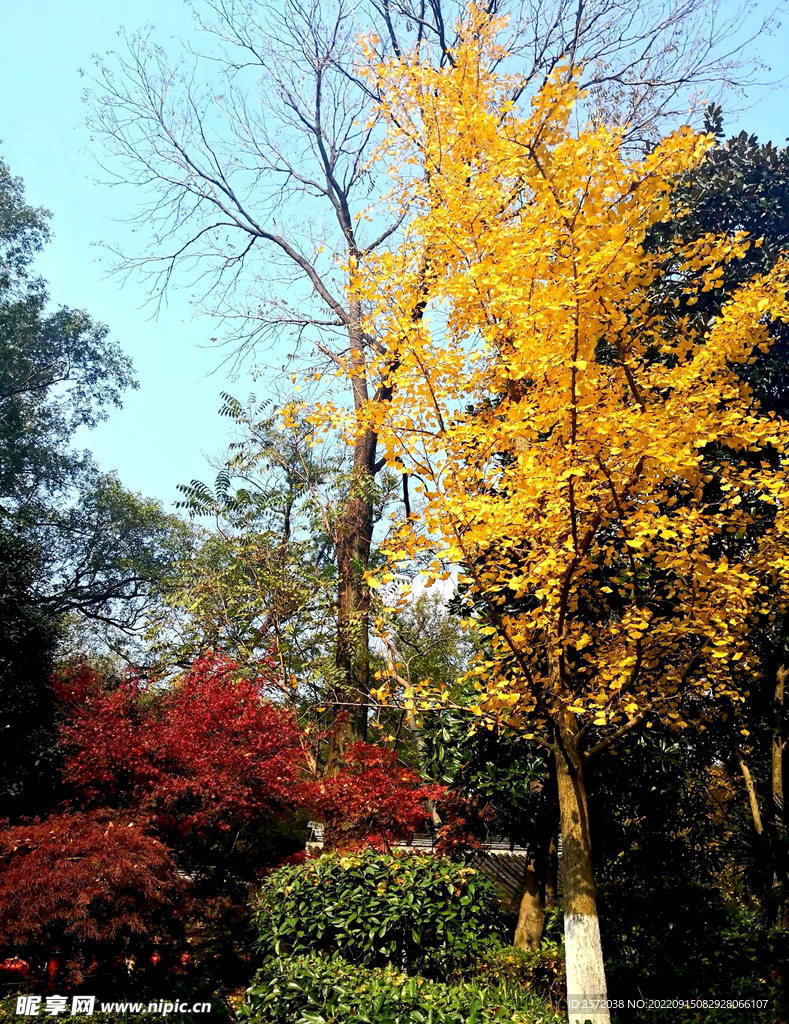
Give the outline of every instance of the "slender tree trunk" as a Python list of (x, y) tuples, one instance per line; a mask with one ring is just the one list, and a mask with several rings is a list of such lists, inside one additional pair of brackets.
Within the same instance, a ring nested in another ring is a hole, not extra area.
[[(571, 717), (561, 727), (561, 745), (557, 744), (555, 755), (562, 838), (561, 874), (563, 894), (569, 1024), (583, 1024), (587, 1019), (599, 1024), (609, 1024), (610, 1014), (605, 1005), (607, 991), (600, 935), (582, 760), (576, 746), (577, 731)], [(579, 1000), (599, 1000), (604, 1004), (601, 1008), (578, 1008)]]
[(363, 579), (369, 560), (373, 526), (373, 467), (377, 440), (375, 434), (368, 431), (355, 447), (353, 472), (349, 494), (338, 525), (337, 536), (338, 598), (337, 640), (335, 660), (337, 672), (337, 684), (335, 688), (336, 719), (331, 731), (327, 770), (332, 774), (341, 767), (345, 747), (353, 741), (367, 739), (367, 706), (369, 687), (369, 590)]
[(542, 793), (542, 804), (533, 827), (533, 840), (530, 844), (530, 855), (525, 868), (524, 883), (519, 906), (519, 914), (513, 943), (516, 948), (527, 949), (539, 949), (545, 926), (546, 908), (555, 906), (556, 896), (556, 872), (557, 850), (556, 836), (557, 816), (555, 766), (548, 762), (548, 777)]
[[(772, 884), (774, 889), (785, 883), (787, 876), (784, 838), (785, 826), (783, 812), (782, 717), (785, 688), (786, 670), (783, 666), (777, 671), (774, 701), (774, 723), (771, 753), (771, 772), (772, 814), (768, 814), (766, 831), (752, 774), (740, 751), (736, 735), (733, 730), (729, 729), (738, 766), (744, 782), (755, 831), (758, 836), (764, 836), (768, 841), (764, 848), (764, 856), (770, 858), (769, 864), (772, 868)], [(789, 926), (789, 906), (785, 905), (779, 915), (784, 927)]]
[(534, 858), (530, 858), (527, 862), (524, 877), (524, 885), (520, 901), (519, 914), (513, 943), (516, 948), (526, 950), (535, 950), (539, 947), (542, 936), (545, 916), (544, 889), (541, 885), (536, 863)]
[(780, 830), (786, 828), (782, 813), (784, 808), (783, 753), (784, 749), (783, 724), (787, 670), (784, 665), (777, 670), (774, 697), (774, 721), (771, 754), (771, 775), (773, 804), (777, 826)]
[[(374, 508), (374, 480), (378, 435), (368, 428), (355, 442), (349, 492), (338, 523), (336, 545), (338, 576), (338, 603), (336, 665), (338, 679), (335, 689), (336, 719), (330, 734), (327, 772), (332, 775), (341, 768), (345, 747), (355, 740), (366, 739), (369, 684), (369, 589), (364, 581), (372, 543)], [(350, 311), (356, 326), (349, 329), (349, 344), (356, 371), (351, 378), (354, 406), (360, 412), (369, 401), (360, 324), (361, 310), (357, 300), (352, 300)]]
[(551, 909), (556, 906), (558, 895), (558, 845), (555, 831), (551, 836), (548, 850), (546, 870), (545, 893), (545, 902), (546, 910)]
[[(407, 724), (415, 742), (420, 770), (423, 776), (427, 778), (427, 754), (424, 739), (421, 730), (417, 724), (416, 715), (411, 707), (405, 711)], [(426, 800), (426, 806), (434, 828), (440, 827), (443, 823), (433, 800)]]
[[(774, 713), (773, 732), (771, 748), (771, 779), (774, 859), (775, 863), (773, 882), (774, 887), (785, 886), (789, 875), (789, 868), (787, 864), (786, 841), (787, 826), (785, 813), (783, 768), (784, 740), (784, 714), (786, 678), (788, 673), (786, 666), (781, 665), (776, 674), (773, 709)], [(779, 918), (783, 928), (789, 928), (789, 900), (784, 900), (783, 905), (779, 910)]]
[(738, 766), (746, 788), (746, 792), (755, 830), (758, 835), (762, 835), (764, 831), (763, 821), (753, 778), (749, 768), (742, 756), (737, 738), (732, 729), (729, 729)]

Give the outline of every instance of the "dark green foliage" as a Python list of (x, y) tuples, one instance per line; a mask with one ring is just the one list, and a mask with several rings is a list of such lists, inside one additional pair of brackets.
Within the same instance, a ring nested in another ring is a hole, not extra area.
[(410, 978), (389, 968), (368, 969), (340, 960), (311, 955), (299, 958), (270, 960), (257, 975), (238, 1016), (252, 1024), (436, 1024), (490, 1024), (496, 1022), (511, 1024), (547, 1024), (559, 1019), (533, 994), (468, 983), (448, 985), (419, 978)]
[(49, 679), (59, 635), (58, 618), (34, 604), (33, 592), (38, 576), (37, 552), (26, 541), (0, 530), (0, 818), (13, 816), (19, 813), (33, 815), (45, 809), (52, 794), (56, 777), (55, 702)]
[[(719, 288), (692, 296), (695, 304), (691, 307), (683, 290), (686, 282), (679, 272), (664, 299), (679, 301), (678, 316), (688, 316), (692, 326), (704, 331), (736, 289), (755, 275), (771, 270), (780, 254), (789, 248), (789, 148), (778, 148), (744, 132), (724, 142), (721, 110), (709, 107), (706, 128), (718, 141), (698, 167), (686, 175), (672, 200), (683, 215), (655, 229), (656, 241), (675, 234), (687, 242), (706, 233), (747, 232), (753, 242), (744, 258), (728, 263)], [(761, 675), (745, 680), (742, 689), (748, 692), (745, 706), (737, 711), (741, 726), (746, 724), (750, 737), (730, 732), (727, 724), (719, 722), (722, 741), (711, 756), (726, 764), (734, 780), (739, 774), (734, 754), (734, 741), (743, 749), (760, 798), (765, 832), (761, 837), (753, 833), (746, 856), (748, 878), (744, 889), (764, 902), (774, 898), (773, 880), (776, 876), (786, 887), (789, 876), (789, 855), (779, 820), (781, 811), (770, 798), (771, 749), (774, 725), (773, 702), (776, 672), (789, 656), (789, 634), (785, 615), (778, 614), (758, 622), (750, 641), (760, 655)], [(737, 367), (739, 375), (750, 385), (763, 408), (789, 417), (789, 327), (776, 319), (768, 327), (774, 342), (768, 352), (753, 352), (753, 362)], [(781, 456), (770, 448), (752, 457), (768, 460), (780, 471)], [(784, 719), (781, 741), (786, 739), (786, 723)]]
[(474, 869), (431, 856), (384, 855), (372, 850), (352, 855), (329, 854), (303, 864), (277, 870), (264, 885), (253, 904), (261, 951), (267, 956), (318, 952), (330, 955), (336, 953), (352, 963), (371, 967), (392, 964), (406, 971), (444, 977), (472, 962), (481, 948), (501, 935), (501, 915), (497, 896), (491, 882)]
[(42, 208), (35, 209), (26, 205), (24, 201), (24, 189), (21, 179), (12, 177), (8, 165), (0, 159), (0, 294), (5, 293), (26, 276), (30, 262), (48, 238), (47, 220), (50, 214)]
[[(653, 998), (690, 993), (698, 999), (768, 999), (773, 1016), (754, 1014), (754, 1019), (785, 1021), (789, 1006), (781, 978), (789, 952), (789, 934), (781, 930), (766, 930), (758, 915), (726, 902), (716, 890), (669, 876), (655, 876), (651, 884), (634, 885), (627, 899), (627, 916), (616, 921), (623, 935), (611, 935), (612, 919), (606, 917), (604, 936), (609, 937), (607, 963), (610, 991), (622, 998), (638, 998), (640, 994)], [(680, 1019), (696, 1020), (692, 1015)]]
[(564, 957), (563, 947), (555, 942), (546, 942), (537, 950), (521, 950), (513, 947), (491, 948), (482, 952), (476, 968), (477, 979), (482, 983), (503, 986), (514, 995), (526, 991), (535, 993), (552, 1007), (558, 1009), (562, 999), (565, 980)]
[[(726, 266), (720, 287), (694, 296), (694, 305), (689, 307), (683, 291), (686, 282), (681, 272), (673, 276), (673, 287), (662, 284), (664, 299), (680, 301), (677, 316), (691, 315), (695, 327), (709, 325), (721, 306), (740, 285), (771, 268), (782, 251), (789, 247), (789, 148), (778, 149), (772, 143), (760, 144), (755, 136), (742, 132), (724, 142), (720, 108), (708, 108), (706, 127), (719, 140), (697, 168), (685, 175), (672, 200), (683, 216), (653, 228), (656, 243), (673, 235), (689, 242), (707, 233), (728, 234), (745, 230), (754, 242), (743, 259), (733, 261)], [(752, 386), (763, 406), (786, 416), (789, 411), (789, 328), (776, 320), (769, 329), (775, 341), (769, 353), (756, 353), (756, 363), (741, 368), (741, 374)]]
[(692, 978), (694, 991), (698, 991), (699, 969), (725, 923), (726, 913), (716, 878), (724, 863), (725, 827), (713, 816), (707, 786), (711, 783), (710, 764), (715, 751), (706, 749), (699, 736), (676, 736), (657, 725), (638, 730), (614, 753), (604, 754), (589, 764), (590, 820), (599, 824), (592, 834), (600, 891), (601, 924), (611, 989), (627, 997), (647, 988), (651, 992), (684, 991)]
[(725, 826), (710, 796), (710, 788), (724, 781), (714, 764), (721, 758), (714, 732), (675, 733), (656, 722), (651, 728), (641, 725), (610, 752), (590, 760), (586, 775), (590, 802), (597, 811), (601, 823), (592, 837), (600, 864), (599, 881), (612, 883), (625, 872), (630, 878), (646, 877), (658, 870), (711, 885), (724, 863)]
[(544, 818), (554, 808), (546, 793), (549, 771), (544, 749), (505, 728), (471, 730), (469, 716), (461, 713), (424, 714), (423, 736), (425, 749), (424, 766), (428, 776), (467, 798), (481, 814), (480, 824), (492, 833), (506, 836), (517, 843), (535, 843), (537, 831), (544, 831)]
[[(609, 989), (618, 998), (665, 997), (671, 994), (704, 998), (769, 998), (773, 1009), (781, 1005), (780, 975), (789, 933), (773, 931), (766, 916), (748, 907), (750, 890), (739, 878), (741, 857), (732, 840), (737, 817), (746, 810), (731, 793), (723, 765), (723, 739), (713, 728), (700, 734), (672, 735), (658, 725), (632, 733), (617, 752), (589, 762), (590, 821), (599, 823), (592, 837), (598, 871), (601, 926)], [(713, 1020), (711, 1016), (667, 1015), (667, 1021)]]
[(114, 474), (100, 474), (95, 472), (87, 479), (76, 502), (61, 505), (54, 516), (31, 530), (44, 554), (45, 583), (39, 588), (37, 599), (42, 606), (71, 616), (72, 630), (88, 650), (95, 646), (98, 638), (117, 646), (123, 637), (133, 635), (142, 629), (154, 603), (154, 593), (163, 577), (178, 559), (185, 559), (192, 549), (193, 539), (190, 529), (176, 517), (164, 512), (159, 502), (127, 491)]
[[(683, 1024), (728, 1024), (737, 1019), (770, 1024), (784, 1024), (789, 1018), (789, 1000), (784, 976), (789, 954), (789, 935), (786, 931), (762, 929), (758, 916), (733, 907), (714, 906), (698, 886), (685, 906), (677, 905), (686, 937), (677, 936), (672, 955), (679, 969), (688, 958), (689, 967), (680, 971), (680, 980), (673, 985), (652, 975), (642, 978), (636, 991), (609, 984), (609, 991), (618, 998), (669, 998), (721, 1000), (760, 1000), (764, 1005), (760, 1008), (753, 1005), (739, 1009), (692, 1008), (612, 1013), (612, 1024)], [(665, 947), (661, 955), (665, 956), (673, 940), (658, 929), (653, 948)], [(615, 979), (621, 963), (616, 951), (607, 963)], [(640, 909), (646, 914), (657, 910), (657, 900), (653, 899)], [(673, 895), (663, 890), (663, 902), (673, 902)], [(661, 879), (656, 879), (656, 893), (661, 893)]]
[(46, 212), (25, 205), (22, 181), (11, 177), (8, 166), (0, 160), (0, 514), (37, 523), (55, 498), (75, 486), (91, 466), (90, 457), (69, 447), (77, 428), (94, 425), (107, 417), (107, 408), (120, 405), (121, 392), (135, 385), (129, 361), (114, 342), (109, 342), (107, 327), (94, 323), (86, 313), (63, 308), (47, 312), (48, 298), (44, 282), (29, 275), (30, 264), (47, 239)]

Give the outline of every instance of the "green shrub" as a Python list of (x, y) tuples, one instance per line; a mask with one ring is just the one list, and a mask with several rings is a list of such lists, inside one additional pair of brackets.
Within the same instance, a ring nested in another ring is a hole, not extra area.
[(339, 959), (312, 954), (304, 957), (268, 961), (247, 993), (247, 1002), (239, 1009), (239, 1019), (250, 1024), (493, 1024), (554, 1024), (559, 1019), (533, 994), (522, 994), (516, 1003), (504, 1003), (499, 989), (470, 984), (448, 985), (418, 977), (409, 977), (390, 968), (367, 969)]
[(496, 947), (483, 951), (477, 963), (477, 978), (486, 984), (497, 983), (505, 992), (531, 990), (557, 1010), (563, 1001), (565, 979), (563, 950), (558, 944), (548, 943), (536, 950), (524, 950)]
[(407, 972), (443, 978), (473, 963), (482, 949), (501, 938), (504, 925), (494, 884), (476, 870), (432, 856), (384, 855), (371, 850), (355, 855), (328, 854), (303, 864), (279, 869), (269, 878), (253, 902), (254, 917), (260, 936), (259, 946), (266, 957), (317, 952), (342, 956), (345, 960), (371, 967), (391, 964)]

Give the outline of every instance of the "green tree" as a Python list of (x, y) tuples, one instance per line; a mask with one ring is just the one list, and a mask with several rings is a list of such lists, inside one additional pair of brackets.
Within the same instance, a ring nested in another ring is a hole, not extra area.
[(34, 814), (47, 808), (56, 777), (55, 724), (55, 700), (49, 681), (60, 636), (59, 618), (38, 606), (34, 592), (41, 572), (37, 553), (26, 540), (0, 530), (0, 819), (20, 813)]
[(43, 280), (31, 274), (31, 263), (48, 238), (48, 212), (26, 205), (21, 179), (12, 177), (8, 166), (0, 160), (0, 516), (20, 528), (35, 522), (72, 489), (79, 486), (93, 468), (90, 456), (70, 447), (76, 431), (83, 426), (93, 426), (107, 417), (109, 408), (120, 406), (122, 391), (136, 386), (130, 362), (116, 343), (109, 340), (107, 327), (92, 320), (85, 312), (64, 307), (48, 311), (48, 294)]
[(184, 540), (183, 527), (175, 517), (166, 515), (157, 504), (126, 491), (114, 476), (101, 474), (89, 453), (73, 446), (78, 429), (94, 427), (120, 405), (124, 390), (137, 387), (129, 360), (109, 337), (107, 327), (92, 320), (86, 312), (62, 307), (50, 310), (46, 284), (33, 273), (33, 260), (48, 238), (47, 211), (27, 205), (22, 184), (0, 160), (0, 528), (24, 540), (36, 553), (38, 570), (27, 589), (28, 599), (48, 615), (70, 615), (74, 622), (89, 620), (94, 633), (115, 644), (119, 636), (138, 633), (152, 584)]
[(319, 695), (328, 702), (325, 686), (333, 683), (333, 645), (336, 634), (336, 586), (334, 510), (343, 481), (343, 463), (331, 447), (312, 447), (311, 428), (301, 419), (286, 429), (277, 410), (251, 397), (245, 405), (225, 393), (220, 414), (232, 420), (237, 437), (219, 466), (213, 486), (197, 480), (180, 487), (183, 497), (180, 506), (194, 520), (214, 521), (213, 529), (194, 526), (193, 546), (162, 580), (160, 612), (150, 626), (162, 657), (187, 663), (209, 648), (226, 654), (242, 665), (254, 665), (262, 656), (273, 655), (279, 663), (284, 692), (293, 698)]
[(161, 584), (177, 564), (187, 564), (194, 547), (193, 531), (178, 516), (164, 512), (160, 502), (126, 490), (115, 474), (102, 474), (97, 471), (90, 474), (73, 502), (60, 505), (29, 530), (38, 540), (44, 572), (35, 596), (41, 607), (66, 617), (68, 647), (88, 652), (107, 650), (137, 662), (148, 662), (151, 656), (143, 639), (149, 623), (161, 605)]
[[(661, 245), (674, 235), (687, 242), (706, 233), (719, 234), (745, 231), (756, 241), (742, 258), (726, 264), (716, 287), (699, 294), (692, 308), (682, 290), (686, 274), (676, 273), (663, 285), (663, 295), (677, 302), (677, 317), (706, 332), (729, 297), (753, 275), (768, 272), (789, 246), (789, 148), (761, 142), (745, 131), (725, 140), (723, 114), (715, 104), (706, 110), (705, 127), (717, 140), (698, 166), (684, 175), (671, 201), (678, 216), (653, 230), (653, 244)], [(748, 694), (744, 710), (745, 731), (732, 729), (725, 720), (718, 725), (723, 737), (718, 757), (728, 764), (750, 810), (753, 835), (750, 850), (750, 861), (761, 861), (761, 869), (750, 871), (751, 892), (777, 904), (775, 911), (788, 904), (789, 858), (784, 801), (784, 759), (789, 736), (789, 722), (785, 713), (785, 683), (789, 661), (789, 622), (776, 608), (756, 623), (752, 643), (759, 656), (759, 672), (747, 679)], [(738, 374), (752, 389), (762, 408), (785, 418), (789, 415), (789, 325), (776, 319), (767, 325), (773, 344), (765, 351), (755, 351), (753, 360), (738, 367)], [(758, 454), (779, 470), (782, 462), (776, 451), (768, 450)]]
[[(688, 280), (688, 273), (679, 269), (660, 284), (660, 296), (677, 300), (677, 319), (692, 315), (691, 325), (707, 330), (724, 303), (736, 289), (757, 274), (768, 272), (789, 245), (789, 148), (778, 148), (770, 142), (760, 144), (757, 137), (744, 131), (728, 139), (724, 139), (723, 116), (719, 106), (707, 107), (704, 129), (716, 137), (716, 144), (697, 167), (683, 175), (672, 199), (675, 218), (653, 228), (651, 246), (665, 245), (673, 236), (687, 242), (707, 234), (732, 234), (744, 230), (755, 242), (741, 258), (726, 264), (716, 286), (698, 294), (692, 308), (683, 289)], [(783, 414), (789, 409), (789, 329), (783, 322), (771, 322), (768, 328), (773, 341), (769, 350), (756, 352), (754, 362), (740, 367), (740, 373), (754, 389), (756, 396), (764, 408)]]

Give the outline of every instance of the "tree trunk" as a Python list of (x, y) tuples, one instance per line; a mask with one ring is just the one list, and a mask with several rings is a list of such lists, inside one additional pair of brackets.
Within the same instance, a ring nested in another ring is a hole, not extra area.
[[(783, 771), (785, 686), (788, 669), (782, 664), (777, 671), (773, 705), (774, 717), (771, 751), (771, 777), (774, 862), (774, 872), (773, 883), (775, 888), (786, 885), (789, 874), (789, 867), (787, 863), (786, 840), (787, 825), (785, 812)], [(789, 928), (789, 900), (785, 899), (779, 910), (779, 919), (783, 928)]]
[(367, 707), (369, 688), (369, 589), (363, 579), (368, 565), (372, 539), (374, 506), (373, 495), (377, 438), (374, 432), (368, 431), (356, 442), (350, 488), (337, 528), (336, 549), (338, 573), (338, 602), (335, 701), (336, 705), (335, 722), (330, 732), (327, 774), (334, 774), (342, 766), (344, 750), (349, 743), (367, 738)]
[[(353, 451), (353, 462), (349, 490), (337, 527), (336, 548), (338, 575), (338, 606), (336, 659), (337, 681), (335, 687), (336, 720), (330, 736), (327, 772), (333, 775), (342, 764), (344, 750), (350, 741), (366, 739), (369, 686), (369, 589), (364, 580), (372, 543), (374, 508), (374, 477), (376, 468), (377, 434), (370, 428), (356, 438)], [(350, 294), (349, 299), (349, 319), (348, 335), (351, 369), (350, 380), (355, 411), (361, 413), (370, 401), (364, 351), (361, 302), (358, 295)], [(349, 222), (345, 227), (351, 257), (354, 262), (359, 255)]]
[(556, 834), (552, 833), (550, 840), (547, 857), (545, 889), (545, 903), (546, 909), (553, 909), (556, 905), (557, 900), (558, 876), (558, 846)]
[[(576, 746), (577, 731), (569, 719), (561, 728), (561, 745), (557, 744), (555, 755), (560, 813), (562, 847), (561, 870), (564, 910), (568, 1010), (569, 1024), (583, 1024), (587, 1019), (599, 1024), (608, 1024), (611, 1015), (605, 1005), (607, 992), (598, 918), (588, 819), (587, 802), (581, 758)], [(601, 1007), (595, 1006), (595, 1001), (603, 1002)]]
[[(411, 707), (405, 711), (406, 720), (415, 742), (420, 770), (424, 778), (428, 777), (427, 768), (427, 756), (422, 732), (417, 723), (416, 715)], [(440, 827), (443, 823), (433, 799), (425, 801), (434, 828)]]
[(524, 883), (519, 906), (519, 914), (513, 943), (516, 948), (533, 950), (539, 948), (545, 926), (546, 910), (556, 904), (557, 848), (556, 836), (557, 822), (557, 801), (555, 771), (554, 765), (548, 761), (548, 778), (543, 790), (541, 809), (532, 825), (532, 839), (529, 843), (529, 855), (524, 874)]
[(736, 734), (731, 728), (729, 730), (738, 766), (746, 788), (746, 792), (754, 826), (756, 833), (761, 836), (764, 832), (764, 828), (758, 798), (752, 775), (748, 766), (742, 756)]
[(519, 914), (513, 943), (516, 948), (526, 950), (535, 950), (539, 948), (543, 929), (545, 916), (544, 897), (534, 858), (527, 861), (524, 878), (524, 885), (520, 901)]
[(785, 826), (782, 812), (784, 807), (783, 752), (784, 748), (783, 727), (783, 718), (785, 698), (785, 685), (787, 674), (786, 666), (782, 666), (777, 670), (774, 697), (774, 720), (771, 755), (771, 775), (773, 804), (776, 822), (779, 829), (783, 830)]

